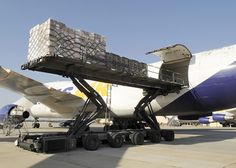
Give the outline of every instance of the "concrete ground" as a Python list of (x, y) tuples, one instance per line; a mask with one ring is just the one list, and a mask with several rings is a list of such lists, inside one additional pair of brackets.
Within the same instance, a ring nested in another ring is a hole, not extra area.
[[(106, 145), (102, 145), (97, 151), (87, 151), (82, 148), (78, 148), (77, 150), (68, 152), (52, 154), (33, 153), (14, 146), (13, 143), (16, 137), (16, 133), (5, 138), (0, 129), (0, 167), (7, 168), (11, 168), (15, 167), (20, 168), (25, 168), (29, 167), (34, 168), (51, 168), (55, 167), (78, 168), (113, 168), (117, 167), (154, 168), (158, 167), (163, 168), (236, 168), (236, 129), (232, 128), (218, 128), (196, 127), (180, 127), (178, 128), (174, 128), (176, 135), (176, 140), (173, 142), (166, 142), (164, 141), (159, 144), (145, 143), (145, 145), (139, 146), (135, 146), (126, 144), (120, 148), (111, 148)], [(34, 132), (47, 132), (56, 130), (57, 131), (66, 130), (59, 128), (42, 128), (38, 129), (33, 129)]]

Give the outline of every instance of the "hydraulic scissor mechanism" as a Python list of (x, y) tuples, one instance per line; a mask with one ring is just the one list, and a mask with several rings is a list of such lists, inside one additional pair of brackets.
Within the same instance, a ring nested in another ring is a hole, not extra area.
[[(135, 117), (134, 119), (129, 119), (117, 118), (113, 119), (113, 125), (111, 125), (110, 129), (113, 130), (125, 130), (129, 129), (138, 130), (144, 130), (146, 134), (146, 139), (148, 139), (152, 142), (154, 143), (158, 143), (161, 141), (161, 137), (162, 137), (167, 141), (173, 141), (174, 139), (174, 132), (171, 130), (161, 130), (158, 122), (154, 113), (151, 103), (157, 96), (167, 94), (163, 91), (165, 90), (159, 90), (154, 89), (150, 90), (145, 90), (146, 95), (141, 99), (135, 108), (135, 109), (134, 113)], [(148, 126), (149, 128), (146, 127)]]
[[(154, 100), (157, 96), (161, 94), (160, 90), (148, 90), (146, 95), (141, 99), (135, 108), (134, 114), (141, 120), (147, 121), (146, 122), (151, 129), (156, 130), (160, 130), (159, 124), (156, 119), (156, 115), (155, 117), (151, 104), (151, 101)], [(150, 111), (149, 112), (149, 114), (148, 114), (146, 110)]]
[(140, 120), (145, 121), (147, 124), (151, 129), (152, 130), (147, 131), (147, 135), (151, 142), (158, 143), (161, 141), (161, 137), (162, 137), (167, 141), (173, 141), (174, 139), (174, 132), (171, 130), (161, 130), (158, 122), (154, 113), (151, 103), (157, 96), (162, 95), (164, 94), (162, 90), (159, 90), (154, 89), (150, 90), (146, 90), (146, 94), (139, 102), (135, 108), (135, 112), (134, 113), (139, 119)]
[[(76, 87), (83, 93), (87, 96), (87, 100), (85, 102), (83, 107), (80, 112), (76, 115), (74, 123), (68, 130), (66, 133), (54, 134), (36, 135), (32, 135), (20, 136), (18, 140), (18, 145), (23, 148), (32, 151), (49, 153), (48, 152), (62, 151), (66, 151), (74, 149), (81, 144), (85, 149), (90, 150), (97, 150), (102, 141), (108, 143), (111, 147), (116, 148), (121, 147), (124, 142), (130, 142), (135, 145), (142, 145), (145, 140), (149, 140), (153, 143), (159, 143), (162, 137), (167, 141), (174, 141), (174, 132), (170, 130), (161, 130), (159, 124), (156, 119), (151, 103), (157, 96), (166, 94), (163, 89), (152, 89), (146, 90), (146, 94), (139, 102), (135, 108), (134, 112), (135, 116), (133, 119), (114, 118), (113, 125), (106, 127), (103, 132), (90, 131), (89, 127), (95, 120), (99, 115), (107, 112), (110, 113), (111, 111), (101, 96), (82, 78), (78, 76), (75, 77), (71, 76), (70, 77)], [(93, 104), (95, 106), (94, 111), (87, 107)], [(146, 128), (147, 124), (150, 128)]]
[[(74, 136), (77, 138), (87, 129), (88, 129), (90, 124), (94, 122), (98, 115), (105, 111), (109, 110), (105, 102), (101, 96), (83, 79), (79, 77), (73, 78), (75, 77), (70, 77), (76, 87), (83, 93), (87, 96), (87, 99), (81, 111), (76, 117), (74, 125), (68, 130), (68, 135), (70, 136)], [(96, 107), (96, 109), (92, 111), (91, 112), (86, 110), (90, 102), (92, 102)]]

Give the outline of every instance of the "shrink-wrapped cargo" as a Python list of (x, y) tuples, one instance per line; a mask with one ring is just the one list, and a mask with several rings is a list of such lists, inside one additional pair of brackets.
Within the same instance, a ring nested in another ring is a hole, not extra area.
[(86, 56), (93, 56), (100, 60), (106, 59), (105, 58), (106, 49), (105, 51), (106, 43), (105, 39), (103, 36), (93, 33), (85, 32), (87, 31), (73, 29), (66, 27), (66, 25), (60, 22), (50, 19), (46, 20), (48, 21), (34, 27), (30, 31), (29, 45), (28, 56), (28, 61), (31, 61), (41, 57), (48, 56), (52, 56), (56, 55), (58, 56), (79, 59), (86, 59)]
[(28, 64), (34, 63), (42, 60), (37, 58), (56, 56), (58, 57), (50, 57), (59, 60), (59, 57), (69, 58), (69, 65), (75, 61), (83, 64), (89, 65), (91, 69), (101, 68), (105, 68), (108, 70), (116, 71), (117, 73), (131, 75), (139, 77), (143, 77), (147, 76), (147, 65), (138, 61), (126, 58), (113, 53), (106, 52), (106, 42), (104, 37), (95, 33), (91, 33), (81, 30), (68, 28), (65, 24), (51, 19), (48, 19), (47, 21), (34, 27), (30, 31), (29, 45), (28, 54)]

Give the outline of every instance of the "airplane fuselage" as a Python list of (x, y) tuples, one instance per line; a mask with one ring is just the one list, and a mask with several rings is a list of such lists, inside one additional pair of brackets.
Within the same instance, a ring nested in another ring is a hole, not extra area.
[[(171, 93), (165, 96), (161, 95), (151, 102), (155, 115), (190, 115), (195, 114), (204, 115), (210, 112), (225, 109), (234, 108), (236, 105), (236, 87), (234, 87), (236, 82), (236, 46), (232, 46), (219, 49), (196, 54), (192, 57), (188, 67), (188, 80), (189, 86), (184, 88), (177, 93)], [(92, 81), (88, 81), (91, 86), (100, 94), (111, 109), (113, 117), (134, 117), (134, 109), (143, 96), (143, 89)], [(61, 82), (54, 82), (45, 84), (48, 88), (52, 87), (59, 91), (78, 96), (82, 101), (57, 102), (59, 106), (54, 109), (48, 106), (46, 101), (43, 103), (36, 101), (33, 103), (25, 98), (20, 99), (15, 104), (25, 107), (34, 117), (64, 117), (69, 118), (81, 110), (82, 106), (86, 99), (86, 96), (79, 91), (73, 84), (71, 81), (65, 81)], [(160, 68), (162, 62), (151, 64)], [(95, 106), (91, 104), (89, 110), (95, 109)], [(32, 91), (34, 89), (26, 89), (27, 93)]]
[[(236, 51), (236, 47), (231, 46), (218, 50), (214, 50), (193, 55), (188, 69), (189, 87), (183, 89), (178, 93), (171, 93), (165, 96), (158, 96), (152, 103), (153, 108), (156, 115), (178, 115), (205, 114), (209, 112), (236, 107), (236, 102), (235, 101), (236, 97), (235, 93), (236, 89), (235, 85), (236, 81)], [(102, 83), (102, 82), (89, 81), (90, 85), (97, 90), (106, 102), (108, 101), (108, 89), (111, 89), (111, 97), (109, 98), (111, 101), (110, 107), (113, 112), (114, 117), (132, 117), (135, 107), (143, 96), (143, 90), (141, 89), (118, 85)], [(59, 82), (46, 84), (56, 89), (69, 94), (73, 94), (80, 97), (86, 101), (86, 97), (69, 81), (65, 82)], [(43, 104), (41, 109), (39, 104), (36, 111), (35, 104), (31, 111), (33, 115), (40, 116), (51, 116), (59, 117), (58, 113), (49, 108), (47, 109)], [(76, 109), (70, 113), (74, 115), (78, 109)], [(161, 66), (160, 62), (152, 65)]]

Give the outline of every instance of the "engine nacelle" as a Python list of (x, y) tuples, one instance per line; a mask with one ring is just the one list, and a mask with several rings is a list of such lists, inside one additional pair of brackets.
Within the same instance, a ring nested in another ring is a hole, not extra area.
[(200, 117), (198, 120), (200, 124), (208, 124), (213, 122), (214, 121), (210, 118), (204, 117)]
[(2, 122), (2, 123), (6, 121), (11, 122), (14, 124), (17, 124), (22, 122), (30, 116), (30, 114), (27, 110), (26, 112), (23, 107), (13, 104), (10, 104), (5, 106), (0, 109), (0, 122)]
[(227, 115), (223, 114), (213, 114), (212, 117), (214, 121), (222, 122), (232, 120), (235, 118), (232, 116)]
[(23, 120), (27, 119), (30, 115), (31, 114), (27, 111), (25, 111), (23, 107), (17, 106), (14, 108), (8, 113), (9, 115), (10, 116), (14, 118), (17, 118)]

